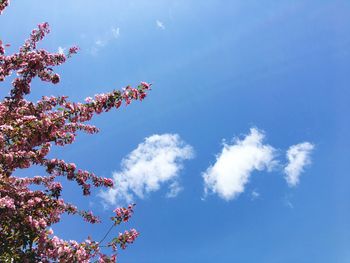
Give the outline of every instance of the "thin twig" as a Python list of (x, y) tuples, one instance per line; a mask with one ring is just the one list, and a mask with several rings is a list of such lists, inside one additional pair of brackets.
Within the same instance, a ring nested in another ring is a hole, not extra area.
[(113, 228), (114, 226), (114, 222), (112, 225), (105, 235), (101, 240), (99, 243), (100, 244), (103, 242)]

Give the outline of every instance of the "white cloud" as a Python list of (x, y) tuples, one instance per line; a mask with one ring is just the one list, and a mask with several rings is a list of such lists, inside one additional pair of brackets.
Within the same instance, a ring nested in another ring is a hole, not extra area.
[(60, 54), (64, 54), (65, 50), (65, 48), (61, 47), (60, 45), (58, 48), (58, 53)]
[(107, 41), (105, 40), (99, 39), (95, 41), (95, 45), (100, 47), (104, 47), (107, 43)]
[(254, 189), (251, 193), (251, 200), (254, 200), (259, 198), (260, 197), (260, 193), (255, 190)]
[(293, 203), (291, 201), (287, 200), (286, 199), (285, 205), (290, 208), (293, 209), (294, 207)]
[(121, 204), (125, 202), (132, 202), (136, 196), (143, 199), (149, 193), (159, 190), (162, 184), (169, 183), (169, 191), (166, 197), (174, 197), (180, 192), (182, 188), (179, 183), (179, 173), (182, 168), (184, 160), (193, 158), (194, 152), (191, 146), (183, 142), (178, 134), (163, 134), (161, 135), (155, 135), (145, 138), (145, 141), (138, 145), (138, 147), (126, 156), (121, 163), (121, 172), (113, 172), (113, 179), (116, 187), (103, 192), (99, 195), (109, 204)]
[(314, 149), (314, 145), (308, 142), (304, 142), (299, 144), (291, 146), (288, 150), (286, 155), (288, 160), (288, 163), (284, 170), (285, 174), (286, 174), (285, 178), (287, 182), (290, 187), (296, 186), (299, 182), (301, 173), (304, 171), (305, 166), (310, 164), (311, 160), (310, 156), (313, 149)]
[(89, 50), (90, 54), (95, 55), (97, 55), (100, 49), (101, 49), (107, 46), (112, 40), (117, 39), (120, 35), (120, 28), (118, 27), (114, 27), (112, 26), (110, 30), (105, 32), (103, 35), (98, 37), (95, 41), (92, 47), (89, 48)]
[(162, 22), (158, 20), (156, 20), (156, 23), (157, 27), (163, 30), (165, 29), (165, 27), (163, 23), (164, 22)]
[(203, 175), (205, 186), (205, 194), (212, 192), (217, 194), (222, 198), (226, 200), (231, 200), (237, 197), (240, 193), (244, 192), (245, 186), (248, 182), (252, 172), (255, 170), (261, 171), (265, 169), (270, 170), (274, 167), (277, 162), (274, 160), (275, 154), (275, 150), (271, 145), (263, 145), (264, 133), (254, 128), (252, 128), (247, 136), (242, 140), (236, 138), (233, 145), (229, 145), (224, 143), (222, 151), (216, 158), (215, 164), (209, 167)]
[(118, 27), (119, 28), (112, 27), (111, 30), (112, 35), (114, 38), (118, 38), (120, 34), (120, 28)]
[(179, 183), (178, 181), (174, 181), (174, 182), (170, 184), (168, 193), (166, 195), (167, 198), (173, 198), (177, 196), (183, 189), (183, 188)]

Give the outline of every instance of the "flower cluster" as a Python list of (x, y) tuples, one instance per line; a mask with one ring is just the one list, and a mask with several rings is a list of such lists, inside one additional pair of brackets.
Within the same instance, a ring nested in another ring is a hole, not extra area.
[(126, 230), (124, 233), (119, 233), (118, 237), (114, 238), (108, 245), (110, 247), (115, 251), (117, 250), (118, 245), (123, 249), (125, 249), (126, 248), (128, 244), (132, 244), (139, 235), (139, 233), (134, 229), (132, 229), (129, 231)]
[(122, 222), (128, 222), (128, 221), (131, 217), (134, 211), (133, 210), (135, 204), (130, 204), (127, 208), (121, 207), (117, 208), (112, 212), (115, 212), (116, 215), (112, 217), (111, 218), (115, 225), (119, 225)]
[(14, 210), (16, 208), (14, 204), (14, 200), (8, 196), (4, 196), (6, 197), (0, 198), (0, 209), (3, 208), (13, 209)]
[[(0, 39), (0, 83), (15, 73), (10, 94), (0, 101), (0, 262), (89, 262), (94, 259), (100, 262), (116, 262), (116, 253), (117, 245), (123, 249), (134, 241), (139, 234), (136, 230), (125, 231), (105, 245), (90, 238), (82, 242), (66, 241), (54, 236), (51, 226), (59, 222), (63, 214), (79, 215), (86, 221), (90, 223), (99, 223), (100, 219), (90, 211), (82, 211), (73, 205), (68, 203), (60, 197), (64, 187), (55, 179), (59, 176), (76, 183), (81, 187), (84, 195), (90, 195), (92, 187), (113, 187), (113, 180), (97, 176), (94, 173), (77, 168), (75, 164), (53, 158), (48, 158), (52, 145), (62, 146), (73, 143), (79, 131), (91, 134), (98, 132), (97, 128), (87, 123), (93, 116), (119, 107), (123, 104), (128, 105), (135, 100), (143, 100), (150, 89), (150, 84), (142, 82), (135, 88), (130, 86), (104, 94), (98, 94), (82, 103), (72, 102), (65, 96), (42, 97), (38, 102), (26, 101), (25, 96), (31, 92), (31, 82), (35, 78), (54, 84), (59, 83), (60, 77), (52, 68), (60, 65), (78, 51), (77, 47), (71, 47), (66, 54), (58, 53), (51, 53), (45, 50), (37, 48), (38, 42), (44, 38), (50, 31), (49, 24), (43, 23), (33, 30), (28, 38), (18, 52), (10, 55), (6, 55), (6, 46)], [(126, 208), (118, 208), (114, 210), (115, 215), (111, 218), (113, 222), (113, 227), (129, 220), (133, 213), (134, 204)], [(13, 174), (18, 169), (28, 168), (34, 165), (42, 166), (48, 174), (44, 176), (24, 177), (18, 177)], [(0, 0), (0, 14), (10, 2), (7, 0)], [(100, 247), (108, 247), (112, 249), (111, 255), (107, 255), (101, 252)]]

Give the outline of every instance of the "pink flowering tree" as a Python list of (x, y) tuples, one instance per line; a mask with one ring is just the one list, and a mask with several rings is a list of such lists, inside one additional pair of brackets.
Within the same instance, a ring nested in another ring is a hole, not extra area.
[[(123, 249), (129, 244), (133, 242), (139, 233), (134, 229), (121, 233), (112, 239), (108, 239), (109, 232), (116, 226), (129, 220), (133, 212), (134, 205), (115, 209), (111, 221), (112, 226), (101, 240), (95, 241), (88, 237), (84, 242), (66, 241), (54, 235), (51, 225), (60, 222), (61, 214), (69, 214), (81, 216), (88, 223), (99, 223), (100, 219), (89, 211), (80, 210), (75, 206), (63, 200), (61, 196), (63, 186), (57, 181), (57, 177), (64, 177), (81, 187), (83, 195), (89, 195), (91, 187), (113, 187), (112, 179), (98, 177), (94, 173), (77, 168), (74, 163), (69, 163), (63, 160), (47, 158), (53, 145), (62, 146), (73, 143), (76, 136), (79, 131), (91, 134), (98, 132), (97, 128), (86, 123), (95, 115), (120, 107), (123, 103), (130, 104), (132, 100), (143, 100), (150, 88), (149, 84), (143, 82), (135, 88), (128, 86), (121, 91), (115, 90), (109, 93), (96, 95), (82, 103), (70, 102), (66, 96), (54, 97), (44, 97), (35, 103), (24, 99), (31, 91), (31, 82), (35, 78), (55, 84), (59, 83), (60, 79), (59, 75), (52, 68), (60, 65), (78, 51), (77, 47), (70, 48), (67, 54), (51, 53), (43, 49), (38, 49), (37, 44), (50, 32), (48, 23), (43, 23), (31, 32), (30, 36), (15, 54), (7, 55), (5, 51), (7, 45), (0, 40), (0, 84), (16, 72), (10, 93), (0, 101), (0, 262), (116, 262), (116, 252), (119, 247)], [(47, 175), (39, 176), (18, 177), (13, 174), (17, 169), (29, 168), (33, 165), (38, 165), (45, 168)], [(9, 0), (0, 0), (0, 15), (8, 4)]]

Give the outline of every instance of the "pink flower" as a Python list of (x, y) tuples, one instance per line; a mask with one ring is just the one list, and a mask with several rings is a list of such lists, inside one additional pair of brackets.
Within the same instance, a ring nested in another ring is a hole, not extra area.
[(89, 103), (93, 101), (94, 100), (90, 97), (88, 97), (84, 100), (88, 103)]
[(16, 208), (14, 202), (15, 201), (11, 198), (7, 196), (6, 197), (0, 198), (0, 208), (5, 208), (14, 209)]
[(145, 82), (141, 82), (141, 85), (145, 87), (147, 89), (149, 89), (151, 85)]
[[(0, 82), (5, 81), (7, 77), (12, 79), (12, 86), (8, 95), (0, 101), (0, 221), (1, 236), (4, 246), (13, 249), (15, 239), (15, 251), (20, 251), (24, 255), (28, 254), (33, 255), (45, 262), (57, 262), (63, 259), (69, 262), (89, 262), (97, 260), (101, 262), (115, 262), (117, 245), (124, 248), (135, 240), (138, 235), (136, 230), (127, 231), (115, 238), (109, 247), (113, 251), (110, 256), (103, 255), (99, 250), (106, 245), (89, 239), (84, 242), (66, 241), (54, 236), (51, 226), (59, 222), (63, 214), (75, 214), (80, 216), (89, 223), (97, 223), (101, 220), (91, 212), (81, 211), (61, 198), (61, 193), (63, 189), (59, 176), (72, 181), (82, 188), (84, 195), (89, 195), (92, 187), (112, 187), (114, 182), (110, 179), (97, 176), (93, 173), (77, 168), (75, 164), (54, 158), (48, 158), (52, 145), (64, 146), (73, 143), (79, 131), (91, 134), (98, 132), (96, 127), (87, 123), (98, 114), (107, 112), (114, 108), (119, 108), (123, 102), (127, 105), (134, 101), (143, 99), (150, 88), (150, 84), (143, 82), (135, 88), (128, 86), (122, 90), (114, 90), (108, 93), (94, 95), (94, 99), (87, 97), (86, 103), (72, 102), (65, 96), (58, 96), (44, 97), (36, 102), (29, 101), (24, 98), (31, 93), (32, 83), (34, 78), (55, 84), (59, 83), (61, 77), (53, 70), (67, 60), (64, 54), (53, 53), (37, 48), (38, 42), (44, 38), (50, 31), (48, 23), (41, 23), (33, 31), (17, 53), (5, 55), (5, 47), (0, 39)], [(33, 165), (40, 166), (46, 170), (47, 175), (22, 178), (16, 176), (13, 172), (19, 169), (28, 168)], [(134, 205), (130, 205), (126, 208), (116, 208), (112, 221), (115, 226), (127, 221), (132, 217)], [(0, 5), (0, 14), (9, 3), (9, 0), (1, 0)], [(71, 47), (68, 52), (67, 57), (78, 52), (78, 47)], [(24, 257), (22, 262), (31, 261)], [(29, 251), (28, 244), (33, 244)], [(17, 75), (12, 77), (12, 72)], [(20, 232), (21, 236), (16, 235)]]

